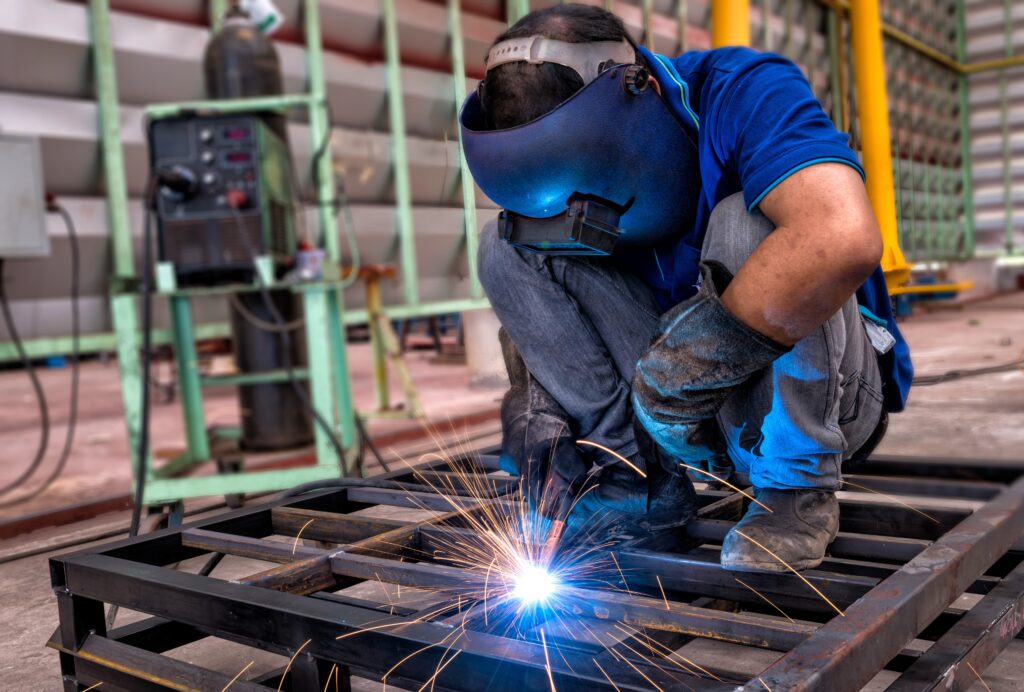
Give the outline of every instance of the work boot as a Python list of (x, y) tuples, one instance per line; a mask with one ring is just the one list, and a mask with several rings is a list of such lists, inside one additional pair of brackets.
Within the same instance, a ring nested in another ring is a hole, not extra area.
[[(768, 511), (758, 504), (752, 502), (744, 516), (726, 535), (721, 552), (721, 564), (726, 570), (742, 571), (787, 572), (787, 568), (780, 560), (797, 570), (815, 568), (822, 562), (828, 546), (836, 537), (839, 527), (839, 503), (834, 492), (812, 489), (794, 490), (755, 489), (755, 498), (773, 511)], [(778, 559), (765, 551), (770, 550)]]
[(579, 532), (585, 532), (591, 541), (607, 539), (648, 538), (657, 543), (659, 549), (665, 550), (681, 546), (686, 539), (684, 527), (695, 515), (697, 501), (692, 482), (674, 460), (654, 445), (643, 430), (637, 430), (637, 441), (641, 451), (631, 457), (629, 465), (619, 461), (604, 467), (596, 479), (597, 486), (582, 497), (574, 511), (573, 524)]

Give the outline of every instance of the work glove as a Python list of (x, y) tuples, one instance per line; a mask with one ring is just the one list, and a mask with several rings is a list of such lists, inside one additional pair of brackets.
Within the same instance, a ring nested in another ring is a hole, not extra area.
[(518, 350), (505, 330), (500, 328), (499, 338), (510, 384), (501, 404), (502, 446), (499, 464), (509, 474), (523, 476), (523, 488), (532, 509), (550, 519), (563, 518), (582, 484), (586, 480), (589, 467), (586, 456), (576, 443), (566, 411), (529, 372)]
[(650, 349), (638, 362), (633, 387), (633, 406), (637, 419), (661, 448), (685, 463), (725, 469), (727, 462), (724, 440), (715, 420), (716, 414), (728, 397), (749, 378), (791, 349), (755, 331), (728, 312), (720, 297), (733, 277), (724, 266), (714, 261), (701, 262), (701, 281), (697, 294), (668, 311), (660, 320), (658, 333)]

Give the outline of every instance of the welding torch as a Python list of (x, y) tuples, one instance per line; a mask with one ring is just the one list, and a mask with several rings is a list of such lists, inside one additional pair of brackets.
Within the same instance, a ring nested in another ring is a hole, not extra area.
[(567, 490), (558, 496), (551, 518), (551, 526), (546, 540), (542, 547), (540, 558), (541, 564), (548, 565), (557, 551), (558, 545), (566, 529), (568, 518), (573, 502), (573, 494)]

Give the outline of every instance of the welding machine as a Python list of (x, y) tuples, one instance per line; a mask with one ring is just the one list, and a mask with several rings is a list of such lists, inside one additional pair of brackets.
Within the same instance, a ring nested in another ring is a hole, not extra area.
[(293, 177), (287, 144), (258, 114), (208, 116), (199, 115), (152, 121), (149, 128), (151, 164), (156, 181), (156, 206), (159, 258), (174, 265), (179, 285), (207, 285), (250, 281), (254, 269), (253, 256), (270, 255), (279, 271), (291, 266), (296, 249)]

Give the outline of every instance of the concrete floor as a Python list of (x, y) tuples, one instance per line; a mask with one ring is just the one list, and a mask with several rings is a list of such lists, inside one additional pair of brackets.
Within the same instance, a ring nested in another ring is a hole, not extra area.
[[(906, 413), (893, 417), (888, 436), (878, 451), (886, 453), (998, 459), (1020, 459), (1024, 432), (1024, 369), (954, 381), (914, 390)], [(0, 544), (0, 562), (7, 555), (33, 549), (45, 552), (0, 564), (0, 616), (11, 625), (0, 646), (0, 685), (9, 690), (60, 690), (56, 654), (42, 646), (56, 625), (56, 611), (46, 567), (47, 550), (56, 545), (123, 528), (126, 514), (101, 516), (80, 524), (40, 532)], [(920, 375), (1021, 360), (1024, 350), (1024, 294), (1019, 293), (958, 307), (919, 313), (903, 325)], [(81, 434), (67, 479), (56, 488), (47, 503), (127, 487), (124, 438), (115, 368), (94, 365), (82, 375), (89, 384)], [(470, 391), (464, 367), (426, 364), (427, 357), (412, 356), (413, 373), (435, 422), (495, 407), (500, 391)], [(23, 373), (0, 373), (0, 439), (5, 459), (24, 460), (34, 445), (34, 421)], [(1015, 640), (971, 690), (1020, 691), (1024, 677), (1024, 642)], [(232, 674), (251, 660), (240, 647), (227, 646), (211, 659), (210, 653), (186, 647), (177, 654)], [(181, 434), (176, 406), (164, 406), (155, 410), (155, 448), (174, 447)], [(701, 663), (725, 656), (735, 663), (736, 651), (728, 645), (703, 640), (687, 646), (687, 655)], [(355, 347), (353, 362), (358, 399), (370, 403), (368, 363)], [(231, 422), (234, 399), (228, 393), (211, 402), (210, 421)], [(743, 660), (753, 673), (766, 666), (774, 654), (743, 649)], [(222, 578), (245, 574), (252, 567), (242, 560), (224, 561)], [(66, 372), (44, 372), (48, 388), (62, 387)], [(883, 690), (892, 677), (883, 673), (866, 689)], [(15, 474), (16, 464), (3, 463), (0, 481)], [(272, 656), (258, 663), (263, 670), (275, 664)], [(379, 685), (367, 683), (359, 689), (380, 689)]]

